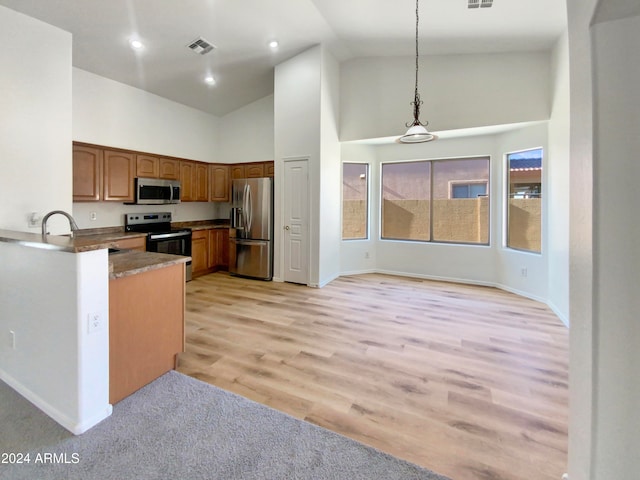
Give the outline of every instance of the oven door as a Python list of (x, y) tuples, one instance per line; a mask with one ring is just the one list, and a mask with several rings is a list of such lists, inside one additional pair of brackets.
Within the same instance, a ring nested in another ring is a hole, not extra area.
[[(192, 235), (190, 231), (188, 232), (152, 233), (148, 235), (146, 251), (153, 252), (186, 256), (191, 256), (191, 245)], [(192, 280), (192, 263), (190, 259), (186, 265), (186, 281)]]

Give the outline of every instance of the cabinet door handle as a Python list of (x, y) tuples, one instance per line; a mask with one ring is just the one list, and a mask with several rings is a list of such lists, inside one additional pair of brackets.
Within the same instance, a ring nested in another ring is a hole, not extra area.
[(288, 231), (289, 229), (290, 231), (290, 227), (289, 226), (285, 226), (284, 229)]

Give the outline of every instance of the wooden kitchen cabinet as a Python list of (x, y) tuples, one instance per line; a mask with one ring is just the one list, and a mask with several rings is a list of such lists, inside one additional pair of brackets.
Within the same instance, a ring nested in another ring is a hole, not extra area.
[(209, 200), (213, 201), (230, 202), (230, 190), (229, 172), (230, 170), (228, 165), (216, 164), (209, 164), (209, 183), (210, 193)]
[(209, 230), (209, 259), (208, 266), (211, 271), (224, 270), (228, 270), (229, 262), (229, 232), (228, 228), (218, 228)]
[(268, 162), (264, 162), (264, 167), (265, 171), (264, 172), (266, 177), (274, 177), (274, 161), (266, 161)]
[(258, 163), (245, 164), (245, 172), (246, 178), (259, 178), (265, 176), (264, 164), (262, 162)]
[(135, 198), (134, 189), (134, 180), (136, 169), (135, 154), (128, 152), (120, 151), (104, 150), (103, 163), (103, 193), (102, 200), (107, 201), (133, 202)]
[(185, 160), (180, 162), (181, 199), (184, 202), (207, 202), (209, 199), (209, 175), (208, 164), (201, 162), (189, 161)]
[(184, 351), (185, 265), (183, 263), (110, 280), (109, 285), (109, 403), (114, 404), (169, 371), (175, 368), (177, 355)]
[(146, 236), (140, 236), (142, 237), (126, 238), (120, 239), (114, 242), (113, 243), (114, 248), (125, 249), (129, 249), (142, 251), (146, 251)]
[(197, 230), (192, 232), (192, 250), (191, 254), (192, 260), (192, 276), (194, 277), (208, 273), (209, 263), (209, 237), (208, 230)]
[(180, 180), (180, 161), (176, 159), (167, 158), (161, 157), (159, 161), (159, 177), (157, 178), (172, 180)]
[(207, 163), (195, 162), (193, 183), (194, 189), (193, 195), (196, 202), (209, 202), (209, 168)]
[(97, 201), (101, 200), (102, 186), (103, 149), (77, 144), (73, 144), (73, 201), (78, 202)]
[(180, 171), (181, 193), (181, 201), (186, 202), (194, 201), (195, 196), (193, 183), (195, 164), (191, 161), (180, 161)]
[(159, 178), (159, 165), (160, 159), (157, 157), (148, 155), (140, 154), (136, 154), (136, 176), (146, 178)]
[(246, 178), (245, 169), (245, 168), (244, 164), (235, 164), (230, 166), (230, 176), (231, 180), (236, 179)]

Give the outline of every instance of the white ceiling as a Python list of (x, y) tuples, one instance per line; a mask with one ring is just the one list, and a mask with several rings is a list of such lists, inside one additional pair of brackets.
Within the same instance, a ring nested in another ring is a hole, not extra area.
[[(415, 0), (0, 0), (0, 4), (73, 33), (73, 66), (142, 89), (183, 104), (220, 116), (263, 97), (273, 92), (273, 68), (279, 63), (318, 43), (324, 43), (340, 61), (365, 56), (413, 55), (415, 47)], [(544, 50), (550, 48), (566, 26), (566, 0), (494, 0), (491, 8), (467, 9), (467, 0), (421, 0), (420, 5), (420, 54), (441, 54)], [(201, 35), (218, 48), (204, 57), (194, 53), (185, 46)], [(145, 44), (144, 50), (135, 53), (127, 44), (132, 35), (139, 37)], [(211, 88), (202, 81), (208, 73), (214, 75), (218, 83)], [(278, 51), (272, 51), (267, 45), (272, 38), (281, 42)]]

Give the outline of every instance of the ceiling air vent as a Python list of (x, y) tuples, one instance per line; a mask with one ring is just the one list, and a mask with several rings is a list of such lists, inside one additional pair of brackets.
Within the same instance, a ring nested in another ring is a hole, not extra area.
[(189, 48), (196, 53), (204, 55), (212, 51), (216, 47), (212, 44), (206, 40), (200, 37), (188, 44), (188, 48)]
[(492, 6), (493, 0), (468, 0), (468, 7), (469, 9), (480, 8), (488, 8)]

